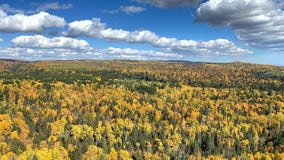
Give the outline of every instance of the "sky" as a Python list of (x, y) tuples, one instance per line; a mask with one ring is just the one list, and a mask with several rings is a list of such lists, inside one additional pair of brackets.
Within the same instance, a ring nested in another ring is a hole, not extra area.
[(98, 59), (103, 60), (116, 59), (139, 60), (174, 60), (216, 62), (232, 62), (237, 61), (284, 66), (284, 0), (156, 0), (59, 0), (55, 1), (49, 0), (1, 0), (0, 5), (0, 58), (9, 58), (33, 61), (40, 60)]

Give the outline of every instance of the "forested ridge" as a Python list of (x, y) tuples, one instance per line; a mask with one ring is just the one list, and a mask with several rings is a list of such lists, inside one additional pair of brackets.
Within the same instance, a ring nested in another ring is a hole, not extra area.
[(0, 60), (0, 160), (17, 159), (21, 160), (32, 159), (42, 160), (49, 159), (81, 159), (85, 160), (98, 159), (126, 160), (131, 159), (255, 159), (271, 159), (280, 160), (284, 159), (284, 67), (243, 63), (239, 62), (218, 64), (219, 63), (188, 62), (134, 61), (107, 61), (85, 60), (61, 61), (41, 61), (31, 62), (12, 60)]

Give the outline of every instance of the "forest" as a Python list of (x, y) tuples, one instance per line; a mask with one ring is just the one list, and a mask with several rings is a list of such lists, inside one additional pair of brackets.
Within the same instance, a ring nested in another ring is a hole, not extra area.
[(284, 160), (284, 67), (236, 62), (232, 63), (215, 63), (168, 61), (124, 61), (112, 60), (32, 61), (25, 61), (2, 59), (0, 63), (0, 160), (94, 160), (98, 159), (121, 160), (177, 160), (192, 159), (213, 160), (218, 159), (247, 160)]

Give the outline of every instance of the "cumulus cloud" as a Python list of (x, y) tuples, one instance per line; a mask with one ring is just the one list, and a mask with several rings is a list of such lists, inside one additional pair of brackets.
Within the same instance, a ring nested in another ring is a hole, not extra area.
[(53, 2), (53, 3), (37, 4), (33, 4), (35, 5), (39, 5), (38, 9), (37, 7), (37, 12), (40, 12), (50, 10), (61, 10), (66, 9), (70, 9), (74, 6), (71, 4), (60, 4), (57, 2)]
[(48, 38), (41, 35), (37, 35), (33, 36), (20, 36), (13, 39), (11, 40), (13, 47), (28, 48), (51, 49), (49, 48), (61, 48), (66, 49), (79, 50), (86, 51), (91, 50), (91, 47), (90, 47), (88, 42), (84, 40), (73, 39), (73, 38), (62, 37)]
[(109, 47), (109, 48), (101, 50), (96, 51), (99, 53), (100, 53), (103, 59), (123, 59), (142, 60), (165, 60), (176, 59), (180, 59), (184, 56), (178, 54), (167, 52), (160, 52), (152, 51), (138, 50), (129, 48), (125, 48), (125, 49)]
[(105, 23), (102, 23), (99, 18), (95, 18), (91, 20), (76, 21), (69, 24), (68, 32), (61, 33), (65, 36), (76, 37), (80, 36), (84, 36), (102, 39), (109, 41), (125, 42), (130, 43), (145, 43), (169, 51), (179, 52), (183, 54), (211, 54), (226, 55), (230, 55), (251, 54), (252, 52), (248, 50), (241, 48), (237, 46), (231, 41), (223, 39), (212, 40), (207, 42), (190, 40), (180, 40), (173, 38), (162, 37), (153, 32), (146, 30), (131, 31), (127, 31), (122, 29), (117, 29), (107, 28)]
[(146, 8), (138, 6), (120, 6), (120, 10), (123, 12), (128, 13), (126, 14), (139, 13), (147, 10), (146, 9)]
[(21, 60), (41, 60), (56, 59), (56, 60), (60, 59), (64, 60), (73, 59), (96, 59), (97, 56), (93, 53), (84, 51), (72, 50), (73, 49), (57, 48), (46, 49), (38, 48), (29, 48), (13, 47), (10, 47), (6, 48), (0, 48), (0, 58), (23, 59)]
[(197, 10), (195, 17), (197, 22), (205, 22), (213, 26), (229, 26), (236, 32), (238, 39), (245, 41), (251, 46), (262, 49), (281, 51), (284, 51), (284, 21), (283, 2), (276, 0), (213, 0), (209, 0), (201, 5)]
[(106, 59), (104, 60), (111, 59), (121, 59), (144, 60), (164, 60), (181, 59), (183, 56), (177, 54), (164, 52), (147, 51), (143, 50), (138, 50), (127, 48), (123, 49), (119, 48), (114, 48), (110, 47), (105, 49), (93, 49), (88, 51), (84, 51), (76, 50), (65, 48), (48, 48), (50, 49), (42, 48), (34, 48), (11, 47), (7, 48), (0, 48), (0, 58), (10, 58), (15, 59), (32, 60), (36, 60), (59, 59), (65, 60), (74, 59)]
[(139, 50), (128, 48), (123, 49), (110, 47), (105, 49), (95, 49), (90, 47), (87, 41), (70, 38), (66, 37), (62, 37), (48, 38), (41, 35), (36, 35), (34, 36), (21, 36), (14, 38), (11, 42), (13, 47), (4, 48), (0, 48), (0, 57), (22, 59), (30, 60), (53, 59), (122, 59), (145, 60), (160, 60), (179, 59), (183, 57), (183, 55), (173, 53), (169, 51), (167, 52)]
[(237, 55), (251, 54), (254, 52), (239, 47), (234, 44), (233, 42), (226, 39), (221, 39), (211, 40), (206, 42), (202, 41), (201, 42), (197, 41), (189, 40), (181, 40), (179, 41), (174, 39), (170, 40), (165, 39), (165, 43), (160, 43), (158, 40), (158, 45), (166, 46), (171, 52), (175, 52), (182, 53), (186, 54), (187, 53), (203, 55), (226, 55), (230, 56)]
[(4, 11), (0, 10), (0, 32), (43, 32), (45, 28), (54, 27), (62, 28), (64, 27), (66, 23), (64, 19), (60, 17), (56, 16), (50, 14), (45, 12), (41, 12), (33, 15), (27, 16), (23, 14), (7, 15)]
[[(76, 37), (81, 36), (94, 37), (98, 38), (100, 36), (100, 32), (104, 30), (105, 30), (106, 24), (102, 23), (101, 23), (99, 18), (94, 18), (91, 20), (84, 20), (71, 22), (68, 26), (69, 26), (68, 31), (69, 32), (63, 32), (62, 34), (65, 36)], [(1, 12), (0, 14), (1, 16)]]
[(168, 8), (180, 6), (189, 6), (197, 3), (200, 0), (136, 0), (136, 1), (150, 4), (157, 7), (164, 8)]
[(0, 43), (4, 41), (2, 40), (4, 39), (0, 38)]
[(63, 37), (48, 38), (41, 35), (36, 35), (34, 36), (20, 36), (12, 39), (12, 47), (0, 48), (0, 57), (3, 58), (21, 59), (26, 60), (36, 60), (59, 59), (66, 60), (71, 59), (96, 59), (100, 53), (94, 52), (94, 49), (89, 46), (88, 42), (81, 40)]

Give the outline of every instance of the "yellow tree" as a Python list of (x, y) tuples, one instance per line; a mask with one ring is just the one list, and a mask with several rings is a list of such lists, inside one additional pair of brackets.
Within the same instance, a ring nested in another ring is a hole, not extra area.
[(101, 159), (102, 155), (103, 157), (103, 152), (102, 148), (92, 145), (91, 144), (88, 148), (87, 152), (82, 156), (82, 160), (96, 160)]
[(13, 123), (9, 115), (7, 114), (0, 114), (0, 135), (5, 135), (3, 136), (10, 134), (12, 129), (12, 125)]
[(29, 127), (24, 120), (24, 117), (22, 113), (21, 112), (17, 112), (15, 118), (13, 120), (14, 124), (18, 127), (20, 128), (19, 138), (21, 142), (26, 143), (28, 142), (26, 140), (29, 134), (29, 131), (30, 133)]

